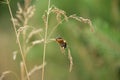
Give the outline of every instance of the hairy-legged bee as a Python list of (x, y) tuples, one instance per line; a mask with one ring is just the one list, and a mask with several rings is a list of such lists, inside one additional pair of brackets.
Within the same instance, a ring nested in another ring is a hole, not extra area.
[(66, 42), (63, 38), (59, 37), (57, 38), (56, 39), (56, 40), (59, 44), (61, 47), (65, 49), (67, 47), (67, 43)]

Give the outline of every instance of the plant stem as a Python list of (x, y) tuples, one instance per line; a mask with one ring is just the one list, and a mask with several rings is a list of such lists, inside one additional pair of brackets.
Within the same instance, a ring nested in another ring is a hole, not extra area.
[(48, 27), (48, 21), (50, 10), (49, 11), (50, 7), (50, 0), (49, 0), (48, 5), (48, 7), (46, 19), (45, 30), (44, 43), (43, 58), (43, 62), (42, 71), (42, 80), (44, 80), (44, 70), (45, 60), (46, 48), (47, 39)]
[(22, 49), (19, 38), (17, 35), (17, 30), (15, 26), (15, 24), (13, 20), (14, 19), (13, 16), (11, 8), (9, 2), (9, 0), (7, 0), (7, 4), (9, 9), (9, 11), (12, 21), (12, 25), (13, 25), (16, 37), (19, 49), (20, 49), (21, 56), (23, 61), (24, 66), (27, 77), (28, 80), (30, 80), (30, 77), (29, 79), (27, 68), (24, 55)]
[(65, 19), (64, 19), (62, 20), (56, 25), (55, 25), (48, 36), (48, 40), (54, 32)]

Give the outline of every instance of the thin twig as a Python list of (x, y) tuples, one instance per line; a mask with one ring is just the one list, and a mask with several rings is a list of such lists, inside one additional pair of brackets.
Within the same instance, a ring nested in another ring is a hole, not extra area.
[(2, 79), (8, 74), (13, 73), (11, 74), (16, 75), (14, 76), (18, 79), (16, 80), (20, 80), (19, 79), (15, 72), (11, 71), (4, 71), (0, 77), (0, 80), (4, 80)]
[(58, 27), (65, 19), (64, 17), (64, 19), (60, 21), (57, 25), (52, 28), (51, 32), (48, 37), (48, 40), (54, 32)]
[(68, 58), (70, 62), (70, 66), (69, 70), (71, 73), (73, 65), (73, 61), (70, 50), (68, 47)]
[(37, 71), (41, 69), (42, 69), (42, 67), (46, 65), (46, 62), (43, 66), (43, 64), (38, 66), (36, 66), (31, 70), (30, 71), (28, 75), (30, 76)]
[(9, 0), (7, 0), (7, 3), (9, 10), (10, 15), (12, 20), (12, 24), (14, 28), (15, 33), (18, 45), (18, 47), (19, 47), (22, 58), (25, 69), (27, 77), (28, 80), (30, 80), (30, 77), (29, 79), (27, 68), (25, 60), (22, 49), (19, 39), (19, 37), (17, 35), (17, 30), (15, 26), (14, 20), (11, 8), (9, 2)]
[(50, 0), (49, 0), (48, 5), (48, 7), (46, 19), (45, 30), (44, 43), (43, 58), (43, 62), (42, 71), (42, 80), (44, 80), (44, 70), (45, 60), (46, 48), (47, 38), (48, 26), (48, 21), (50, 10)]
[(21, 72), (21, 80), (24, 80), (25, 78), (25, 70), (23, 62), (21, 60), (20, 64)]

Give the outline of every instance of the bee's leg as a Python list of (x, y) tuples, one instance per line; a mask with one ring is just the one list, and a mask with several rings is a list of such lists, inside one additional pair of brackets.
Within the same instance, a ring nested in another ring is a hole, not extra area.
[(64, 47), (60, 47), (60, 49), (63, 55), (64, 54), (65, 56), (65, 51)]

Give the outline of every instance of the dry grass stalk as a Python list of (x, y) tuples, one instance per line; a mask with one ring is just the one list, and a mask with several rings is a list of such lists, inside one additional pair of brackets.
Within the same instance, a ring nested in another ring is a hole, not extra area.
[(38, 30), (34, 30), (30, 32), (26, 40), (26, 43), (28, 43), (31, 38), (35, 35), (40, 34), (38, 33), (42, 32), (42, 29), (36, 29)]
[[(57, 25), (54, 26), (51, 31), (48, 37), (48, 40), (54, 32), (59, 26), (59, 25), (65, 21), (67, 21), (71, 18), (76, 20), (80, 22), (87, 23), (90, 27), (91, 32), (94, 32), (94, 28), (90, 19), (86, 19), (82, 17), (79, 17), (74, 14), (74, 15), (67, 16), (65, 12), (64, 11), (59, 9), (55, 7), (54, 6), (52, 10), (51, 8), (51, 12), (56, 13), (54, 14), (60, 15), (61, 13), (61, 16), (59, 16), (60, 19), (59, 20), (57, 24)], [(63, 14), (64, 18), (62, 20), (61, 17)], [(57, 17), (56, 18), (58, 21), (58, 17)]]
[(63, 19), (53, 27), (51, 31), (48, 36), (48, 40), (54, 32), (59, 26), (64, 20), (65, 22), (65, 18)]
[(19, 38), (21, 33), (27, 29), (29, 27), (27, 26), (25, 27), (19, 27), (19, 29), (17, 31), (17, 37)]
[(53, 38), (47, 40), (47, 44), (51, 42), (57, 41)]
[(37, 71), (41, 69), (42, 69), (42, 67), (46, 65), (46, 62), (43, 66), (43, 64), (38, 66), (36, 66), (30, 71), (28, 75), (30, 76)]
[(25, 70), (23, 62), (21, 60), (20, 64), (21, 74), (21, 80), (24, 80), (25, 78)]
[[(16, 13), (16, 17), (14, 21), (18, 23), (15, 23), (16, 26), (21, 27), (21, 26), (24, 27), (28, 24), (29, 19), (34, 15), (35, 10), (35, 6), (33, 5), (34, 6), (30, 6), (27, 8), (26, 9), (21, 7), (22, 6), (18, 3), (17, 2), (18, 10)], [(18, 26), (18, 24), (19, 24), (19, 25)]]
[[(23, 38), (25, 42), (26, 33), (26, 29), (28, 26), (27, 25), (28, 21), (33, 15), (35, 10), (34, 6), (30, 7), (32, 6), (28, 7), (28, 9), (27, 10), (21, 9), (23, 8), (19, 5), (21, 4), (18, 4), (18, 10), (16, 16), (17, 18), (16, 19), (14, 18), (13, 17), (12, 11), (10, 5), (9, 1), (7, 0), (7, 4), (9, 9), (10, 14), (13, 26), (16, 36), (17, 41), (20, 51), (22, 58), (23, 63), (25, 72), (26, 72), (27, 78), (29, 80), (30, 80), (29, 75), (28, 77), (28, 72), (25, 60), (25, 54), (24, 56), (26, 47), (27, 46), (23, 45), (23, 48), (20, 42), (19, 36), (22, 31), (23, 33)], [(16, 26), (20, 27), (18, 31), (16, 27)], [(18, 23), (15, 23), (16, 22)]]
[(6, 75), (11, 73), (12, 74), (16, 77), (16, 80), (19, 80), (18, 77), (14, 72), (10, 71), (4, 71), (0, 77), (0, 80), (4, 80), (4, 78)]
[(32, 42), (32, 45), (40, 44), (40, 43), (44, 42), (44, 39), (40, 39), (42, 40), (36, 40)]
[(4, 80), (3, 79), (5, 76), (6, 75), (12, 72), (10, 71), (5, 71), (5, 73), (4, 71), (0, 77), (0, 80)]
[(47, 41), (48, 29), (48, 22), (50, 11), (50, 0), (48, 2), (48, 9), (46, 14), (46, 18), (45, 21), (46, 19), (45, 24), (45, 28), (44, 39), (44, 43), (43, 56), (43, 60), (42, 73), (42, 79), (40, 80), (44, 80), (44, 69), (45, 59), (46, 53), (46, 49), (47, 43), (46, 45)]
[[(58, 22), (56, 26), (53, 27), (49, 35), (48, 36), (48, 43), (49, 41), (51, 36), (60, 24), (64, 21), (68, 21), (69, 17), (70, 18), (74, 19), (80, 22), (87, 23), (89, 25), (92, 32), (94, 31), (94, 29), (90, 20), (88, 19), (86, 19), (82, 17), (78, 17), (75, 15), (71, 15), (67, 17), (66, 13), (64, 11), (57, 8), (53, 6), (51, 7), (49, 6), (50, 4), (49, 5), (50, 1), (50, 0), (49, 1), (48, 6), (48, 11), (45, 12), (47, 13), (43, 15), (43, 20), (45, 24), (45, 29), (46, 27), (45, 32), (44, 45), (44, 50), (46, 50), (46, 39), (47, 35), (48, 23), (48, 17), (50, 13), (55, 13), (56, 14), (56, 18)], [(68, 49), (68, 58), (70, 62), (70, 67), (69, 71), (71, 72), (73, 64), (72, 56), (71, 55), (69, 47)], [(43, 57), (43, 63), (44, 61), (45, 55)], [(44, 73), (44, 68), (43, 71)], [(45, 51), (43, 52), (45, 53)], [(41, 79), (43, 80), (43, 78)], [(43, 77), (43, 74), (42, 75)]]
[(73, 61), (70, 50), (68, 47), (68, 58), (70, 62), (70, 64), (69, 68), (70, 66), (69, 70), (71, 73), (73, 65)]
[(61, 21), (62, 16), (64, 16), (64, 17), (67, 22), (68, 18), (66, 15), (65, 11), (62, 10), (57, 8), (54, 6), (53, 7), (51, 10), (51, 12), (56, 14), (56, 18), (58, 22), (62, 22)]
[[(27, 34), (27, 30), (31, 28), (28, 24), (29, 19), (34, 15), (35, 10), (35, 6), (30, 6), (30, 0), (25, 0), (25, 5), (23, 9), (19, 3), (17, 4), (18, 6), (18, 10), (16, 16), (16, 18), (13, 18), (13, 17), (10, 5), (8, 0), (7, 1), (7, 2), (9, 10), (11, 16), (12, 22), (16, 36), (18, 45), (19, 47), (22, 58), (23, 61), (20, 63), (21, 67), (21, 79), (24, 80), (25, 78), (25, 74), (26, 72), (27, 79), (30, 80), (30, 76), (36, 71), (42, 68), (42, 79), (40, 80), (44, 80), (44, 69), (46, 64), (45, 59), (46, 55), (46, 51), (47, 43), (52, 42), (50, 41), (55, 41), (55, 39), (51, 39), (51, 36), (60, 24), (64, 22), (62, 21), (68, 21), (69, 17), (70, 18), (74, 19), (80, 22), (86, 23), (90, 26), (92, 33), (94, 30), (93, 26), (90, 20), (88, 19), (82, 18), (84, 17), (79, 17), (75, 15), (73, 15), (67, 16), (65, 12), (65, 11), (62, 10), (57, 8), (54, 6), (50, 7), (50, 0), (48, 2), (48, 9), (43, 16), (43, 20), (45, 25), (44, 38), (42, 38), (39, 40), (32, 41), (32, 46), (28, 46), (25, 44), (29, 44), (28, 43), (33, 36), (39, 34), (42, 30), (43, 29), (33, 30), (33, 27), (32, 30), (28, 33)], [(44, 43), (43, 56), (43, 64), (39, 66), (35, 67), (28, 73), (26, 64), (25, 60), (27, 52), (34, 46), (34, 45), (39, 44), (43, 42)], [(58, 22), (52, 29), (50, 33), (49, 34), (48, 36), (48, 31), (49, 23), (48, 25), (49, 18), (49, 14), (52, 13), (56, 14), (56, 19)], [(68, 49), (67, 47), (68, 51), (68, 58), (70, 63), (69, 68), (70, 66), (69, 70), (71, 73), (73, 65), (73, 61), (69, 47)], [(23, 42), (21, 42), (20, 41), (20, 33), (23, 39)], [(3, 74), (3, 78), (6, 73), (7, 75), (7, 72)], [(22, 43), (22, 45), (20, 44)]]
[(72, 18), (80, 22), (87, 23), (90, 27), (91, 32), (94, 32), (94, 28), (90, 19), (86, 19), (82, 17), (79, 17), (74, 14), (75, 15), (70, 15), (69, 18)]
[(30, 5), (31, 0), (24, 0), (25, 4), (25, 9), (27, 9)]

